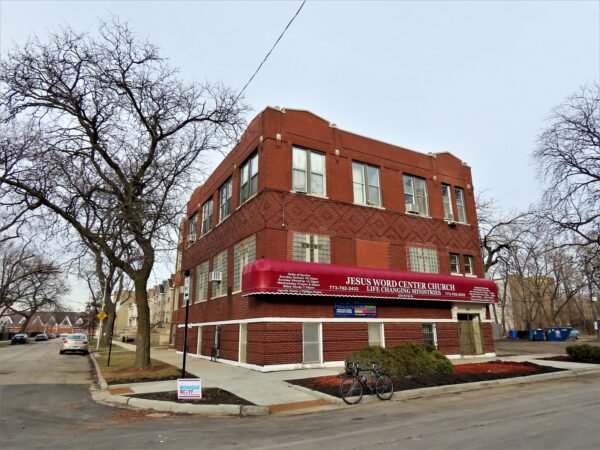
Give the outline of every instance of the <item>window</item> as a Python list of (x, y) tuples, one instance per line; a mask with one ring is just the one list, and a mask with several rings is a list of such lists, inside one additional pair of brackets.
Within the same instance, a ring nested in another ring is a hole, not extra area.
[(444, 212), (444, 218), (447, 220), (454, 220), (451, 197), (451, 189), (449, 185), (442, 184), (442, 197)]
[(213, 201), (211, 197), (202, 207), (202, 226), (201, 235), (203, 235), (210, 231), (212, 227), (213, 207)]
[(231, 214), (232, 185), (232, 179), (230, 178), (220, 187), (219, 192), (219, 222), (221, 222)]
[(325, 195), (325, 154), (297, 147), (293, 147), (292, 162), (293, 167), (292, 186), (292, 190), (299, 192), (305, 192), (310, 194)]
[(197, 212), (191, 216), (189, 220), (188, 241), (188, 245), (192, 243), (196, 240), (196, 226), (197, 224), (198, 216)]
[(464, 192), (462, 188), (455, 187), (455, 191), (457, 210), (458, 218), (458, 222), (463, 223), (467, 222), (466, 216), (464, 196)]
[(417, 272), (434, 273), (439, 273), (438, 267), (437, 254), (434, 249), (425, 248), (409, 247), (409, 264), (411, 271)]
[(472, 256), (468, 255), (464, 255), (465, 274), (470, 275), (475, 275), (474, 271), (473, 258)]
[(365, 164), (356, 162), (352, 162), (353, 189), (354, 193), (354, 202), (360, 204), (364, 204), (377, 206), (381, 206), (380, 184), (379, 173), (379, 168)]
[(213, 282), (212, 287), (212, 297), (214, 298), (226, 295), (227, 293), (227, 250), (224, 250), (213, 258), (213, 271), (221, 273), (221, 282)]
[(246, 265), (255, 260), (256, 250), (256, 238), (254, 234), (248, 238), (234, 245), (234, 269), (233, 292), (237, 292), (241, 291), (242, 285), (242, 275), (243, 269)]
[(450, 261), (451, 273), (454, 274), (461, 274), (460, 263), (460, 257), (458, 254), (450, 253)]
[(298, 261), (326, 263), (330, 263), (330, 240), (328, 236), (322, 236), (299, 233), (294, 233), (293, 238), (293, 260)]
[(208, 297), (208, 275), (209, 269), (208, 260), (196, 267), (195, 279), (196, 283), (195, 290), (195, 296), (194, 303), (206, 301)]
[(257, 193), (258, 175), (258, 153), (254, 153), (241, 167), (240, 172), (240, 204), (242, 204)]
[(368, 323), (368, 346), (377, 346), (384, 347), (382, 338), (383, 334), (382, 329), (384, 324), (376, 323)]
[(426, 216), (429, 216), (426, 181), (425, 179), (409, 175), (404, 175), (404, 187), (406, 210), (408, 212)]
[(320, 336), (320, 323), (303, 323), (303, 363), (318, 363), (321, 359)]
[(423, 323), (422, 326), (422, 338), (424, 343), (433, 347), (437, 349), (437, 339), (436, 328), (435, 324), (429, 323)]

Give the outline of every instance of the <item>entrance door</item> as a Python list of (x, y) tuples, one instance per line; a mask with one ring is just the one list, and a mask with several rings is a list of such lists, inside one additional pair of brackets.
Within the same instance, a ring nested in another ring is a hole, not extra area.
[(460, 349), (462, 355), (476, 355), (483, 354), (482, 336), (480, 318), (479, 314), (459, 314), (457, 316), (459, 329)]
[(239, 363), (246, 363), (246, 359), (247, 337), (247, 324), (243, 323), (239, 325)]

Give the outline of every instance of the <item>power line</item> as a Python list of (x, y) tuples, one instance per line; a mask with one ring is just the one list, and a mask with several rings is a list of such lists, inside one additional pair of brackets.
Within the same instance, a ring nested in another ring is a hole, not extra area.
[(275, 42), (258, 67), (254, 73), (247, 82), (242, 89), (238, 95), (234, 103), (235, 105), (245, 90), (255, 77), (258, 73), (268, 58), (284, 35), (293, 22), (300, 12), (307, 0), (304, 0), (294, 15), (288, 23)]

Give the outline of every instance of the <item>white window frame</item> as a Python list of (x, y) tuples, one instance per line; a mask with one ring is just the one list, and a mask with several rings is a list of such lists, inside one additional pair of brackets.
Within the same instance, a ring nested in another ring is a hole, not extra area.
[(206, 234), (212, 229), (213, 207), (213, 201), (212, 197), (202, 205), (202, 217), (201, 236)]
[(213, 258), (213, 271), (221, 271), (221, 282), (212, 282), (212, 299), (223, 297), (227, 295), (227, 280), (228, 252), (227, 248)]
[(208, 300), (208, 281), (209, 265), (208, 260), (196, 266), (195, 274), (195, 295), (193, 303), (197, 303), (204, 302)]
[(444, 213), (444, 219), (454, 221), (454, 214), (452, 205), (452, 201), (451, 186), (447, 184), (441, 184), (442, 194), (442, 198)]
[(466, 209), (465, 200), (464, 190), (460, 187), (455, 187), (454, 192), (455, 190), (455, 198), (457, 209), (457, 221), (460, 223), (467, 223)]
[(437, 252), (435, 249), (422, 247), (409, 247), (408, 255), (410, 271), (425, 273), (439, 273), (439, 264)]
[[(429, 217), (428, 191), (427, 188), (427, 180), (423, 178), (407, 174), (403, 174), (403, 181), (405, 200), (405, 205), (414, 204), (417, 208), (418, 214), (424, 216)], [(417, 183), (422, 183), (424, 190), (424, 195), (419, 194)]]
[[(302, 354), (303, 352), (302, 361), (303, 364), (321, 364), (323, 361), (323, 356), (322, 333), (322, 323), (308, 322), (303, 322), (302, 325)], [(305, 342), (305, 326), (312, 326), (317, 324), (317, 335), (318, 355), (318, 361), (306, 361), (305, 352), (305, 344), (314, 344), (314, 341)]]
[[(326, 157), (325, 153), (299, 147), (293, 145), (292, 152), (292, 191), (310, 194), (310, 195), (325, 196), (327, 191), (326, 186)], [(312, 158), (313, 156), (322, 158), (322, 173), (316, 172), (313, 167)], [(321, 192), (315, 190), (313, 179), (318, 176), (322, 176), (322, 188)], [(299, 176), (304, 182), (302, 186), (298, 184), (294, 184), (294, 174), (300, 174)], [(298, 158), (303, 162), (304, 167), (301, 167), (294, 165)]]
[(470, 276), (475, 276), (474, 265), (474, 259), (472, 255), (463, 255), (464, 259), (465, 275)]
[(231, 215), (232, 209), (232, 178), (230, 178), (224, 183), (223, 183), (219, 189), (219, 224), (224, 220)]
[(422, 339), (425, 344), (429, 343), (425, 341), (425, 327), (427, 326), (431, 326), (431, 332), (433, 339), (433, 347), (438, 350), (438, 342), (436, 324), (434, 323), (422, 323)]
[[(454, 275), (462, 275), (462, 272), (460, 262), (460, 254), (455, 253), (451, 253), (449, 254), (450, 262), (450, 266), (451, 274)], [(453, 256), (456, 260), (455, 264), (453, 264)], [(455, 265), (457, 270), (453, 270), (453, 265)]]
[(251, 155), (241, 167), (240, 170), (240, 205), (246, 202), (257, 194), (258, 186), (258, 170), (259, 156), (257, 150), (253, 155)]
[[(382, 191), (381, 186), (380, 167), (356, 161), (352, 161), (352, 169), (353, 191), (354, 203), (364, 205), (382, 207)], [(377, 185), (370, 184), (369, 177), (369, 171), (375, 169)], [(377, 188), (377, 200), (371, 198), (372, 196), (370, 192), (371, 188)], [(360, 190), (362, 198), (358, 199), (356, 195), (357, 188)], [(359, 173), (360, 179), (354, 176)]]

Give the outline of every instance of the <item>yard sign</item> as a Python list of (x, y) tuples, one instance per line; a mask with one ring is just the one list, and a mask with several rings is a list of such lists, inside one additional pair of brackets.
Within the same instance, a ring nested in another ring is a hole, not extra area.
[(195, 378), (193, 379), (177, 379), (177, 383), (178, 399), (202, 399), (201, 382), (201, 378)]

